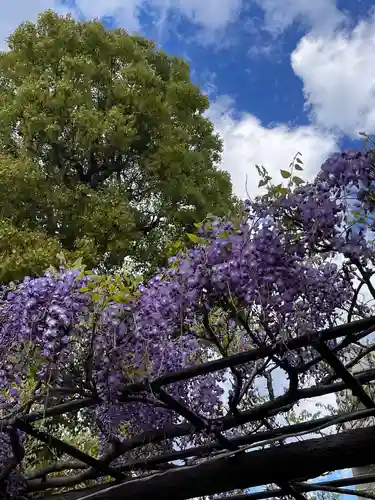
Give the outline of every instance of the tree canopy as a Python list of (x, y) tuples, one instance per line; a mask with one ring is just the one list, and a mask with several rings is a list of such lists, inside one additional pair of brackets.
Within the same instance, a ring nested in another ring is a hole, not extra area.
[[(312, 182), (304, 183), (293, 173), (303, 168), (300, 158), (283, 175), (288, 187), (271, 185), (265, 170), (260, 171), (268, 187), (267, 194), (245, 202), (246, 210), (238, 220), (210, 217), (198, 225), (193, 248), (181, 251), (150, 279), (137, 282), (120, 274), (107, 274), (60, 268), (38, 278), (27, 278), (10, 290), (4, 290), (1, 302), (0, 383), (3, 430), (0, 460), (4, 463), (3, 496), (10, 498), (55, 487), (71, 487), (88, 480), (97, 481), (104, 473), (126, 483), (123, 472), (135, 477), (144, 470), (159, 470), (153, 457), (173, 451), (172, 457), (160, 465), (170, 465), (169, 475), (178, 466), (170, 462), (190, 451), (200, 463), (210, 450), (229, 447), (228, 440), (253, 439), (253, 448), (275, 443), (275, 409), (290, 417), (298, 401), (311, 394), (326, 394), (331, 385), (336, 392), (347, 386), (335, 382), (339, 376), (348, 381), (347, 368), (359, 357), (372, 356), (375, 318), (364, 321), (369, 328), (355, 338), (358, 328), (330, 330), (327, 341), (315, 332), (371, 315), (371, 304), (358, 293), (365, 288), (375, 300), (373, 281), (375, 252), (372, 244), (374, 201), (373, 193), (374, 171), (371, 153), (349, 152), (330, 156)], [(89, 421), (96, 439), (95, 458), (78, 454), (61, 439), (52, 441), (42, 429), (68, 410), (77, 426)], [(30, 449), (24, 444), (29, 435), (49, 443), (55, 450), (55, 462), (42, 471), (22, 469)], [(337, 415), (302, 428), (296, 424), (300, 434), (331, 426), (338, 421)], [(199, 375), (193, 371), (207, 359), (227, 359), (221, 370), (203, 369)], [(282, 371), (290, 388), (282, 395), (275, 395), (275, 379)], [(325, 460), (315, 461), (315, 472), (321, 473), (335, 448), (328, 446)], [(280, 479), (280, 491), (296, 496), (296, 488)], [(350, 379), (354, 393), (367, 402), (368, 395)], [(228, 480), (223, 474), (205, 488), (209, 491)], [(190, 491), (197, 491), (188, 468), (180, 474), (190, 483)], [(223, 381), (232, 385), (226, 402), (224, 398)], [(309, 470), (293, 455), (300, 474)], [(134, 482), (134, 491), (145, 491), (145, 482)], [(277, 447), (280, 464), (288, 447)], [(267, 392), (260, 394), (259, 380), (266, 380)], [(318, 459), (324, 443), (312, 449)], [(175, 373), (190, 368), (191, 377)], [(360, 442), (372, 447), (364, 432)], [(240, 488), (249, 480), (249, 474), (241, 478)], [(251, 463), (251, 454), (243, 454), (243, 461)], [(229, 357), (242, 353), (231, 366)], [(213, 462), (203, 462), (209, 474)], [(257, 439), (257, 431), (270, 440)], [(335, 358), (326, 363), (327, 351)], [(373, 372), (365, 375), (370, 382), (375, 376)], [(235, 474), (228, 474), (235, 488)], [(299, 491), (310, 491), (305, 483)], [(73, 465), (68, 455), (78, 459)], [(300, 442), (290, 446), (297, 451)]]
[(182, 58), (171, 56), (156, 48), (154, 42), (119, 29), (107, 29), (98, 21), (82, 22), (47, 11), (40, 15), (36, 23), (27, 22), (20, 25), (8, 39), (9, 50), (0, 54), (0, 229), (1, 281), (42, 273), (48, 263), (57, 263), (56, 254), (64, 251), (71, 262), (80, 257), (90, 268), (105, 263), (108, 267), (121, 265), (125, 256), (131, 257), (139, 264), (153, 268), (165, 261), (167, 243), (179, 239), (209, 213), (223, 215), (231, 212), (237, 202), (232, 193), (229, 175), (218, 168), (222, 144), (211, 123), (203, 114), (209, 105), (208, 98), (191, 82), (189, 67)]

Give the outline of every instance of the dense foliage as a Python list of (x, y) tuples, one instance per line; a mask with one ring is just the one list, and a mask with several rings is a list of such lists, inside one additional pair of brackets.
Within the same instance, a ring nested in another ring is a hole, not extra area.
[(217, 169), (222, 145), (210, 122), (203, 115), (208, 106), (208, 98), (190, 81), (190, 69), (185, 61), (156, 49), (152, 41), (128, 34), (123, 30), (106, 30), (99, 21), (81, 22), (46, 11), (35, 24), (26, 21), (8, 38), (9, 50), (0, 54), (0, 254), (1, 258), (0, 281), (43, 273), (47, 264), (58, 263), (57, 255), (63, 250), (71, 262), (80, 256), (90, 268), (104, 262), (107, 267), (121, 265), (125, 256), (132, 257), (138, 264), (152, 268), (165, 261), (165, 243), (178, 239), (209, 213), (228, 214), (236, 204), (228, 174)]
[[(141, 396), (133, 401), (123, 395), (127, 384), (199, 363), (204, 358), (241, 351), (251, 346), (269, 344), (368, 314), (370, 308), (359, 300), (357, 288), (367, 286), (375, 300), (375, 291), (370, 283), (375, 257), (371, 241), (372, 227), (374, 167), (369, 153), (350, 152), (331, 156), (324, 164), (313, 182), (304, 184), (294, 176), (293, 169), (302, 170), (300, 159), (283, 176), (290, 180), (289, 187), (268, 185), (267, 195), (246, 201), (246, 211), (235, 221), (222, 218), (209, 218), (197, 226), (197, 234), (190, 236), (196, 246), (171, 257), (168, 266), (146, 282), (136, 282), (121, 275), (104, 276), (75, 269), (53, 270), (41, 278), (27, 278), (11, 290), (4, 290), (1, 303), (0, 358), (1, 411), (4, 421), (17, 413), (26, 413), (41, 406), (48, 407), (71, 400), (73, 396), (91, 397), (100, 403), (95, 410), (85, 409), (84, 418), (89, 418), (99, 438), (98, 454), (105, 454), (109, 444), (146, 430), (158, 428), (181, 419), (155, 397)], [(228, 410), (222, 399), (225, 373), (173, 384), (169, 393), (202, 415), (219, 416)], [(15, 498), (15, 489), (24, 486), (17, 463), (22, 460), (11, 447), (6, 426), (2, 434), (2, 463), (12, 464), (4, 486), (9, 498)], [(259, 396), (250, 368), (240, 375), (252, 382), (242, 391), (230, 394), (230, 404), (244, 409)], [(279, 363), (287, 372), (310, 359), (313, 353), (305, 348), (294, 355), (286, 351)], [(23, 455), (22, 436), (12, 437)], [(179, 446), (194, 442), (195, 436), (188, 436)], [(360, 202), (360, 219), (353, 209)], [(320, 376), (328, 368), (319, 364)]]

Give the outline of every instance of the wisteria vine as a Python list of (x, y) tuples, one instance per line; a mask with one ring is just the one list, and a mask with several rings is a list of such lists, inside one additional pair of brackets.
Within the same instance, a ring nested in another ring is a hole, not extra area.
[[(10, 436), (12, 419), (29, 413), (35, 404), (59, 404), (70, 401), (72, 396), (92, 398), (99, 404), (91, 413), (94, 426), (100, 438), (99, 457), (112, 445), (138, 433), (181, 421), (181, 417), (160, 401), (157, 395), (141, 394), (137, 401), (124, 397), (127, 385), (193, 366), (214, 355), (224, 356), (253, 346), (270, 345), (335, 324), (345, 312), (364, 314), (367, 310), (357, 302), (355, 279), (365, 281), (371, 292), (371, 275), (374, 258), (371, 234), (375, 228), (372, 218), (375, 201), (373, 197), (374, 169), (370, 153), (351, 152), (331, 155), (313, 181), (282, 192), (271, 201), (262, 196), (245, 202), (246, 210), (236, 222), (225, 219), (209, 218), (198, 227), (194, 248), (172, 257), (167, 268), (163, 269), (148, 282), (137, 285), (135, 293), (126, 300), (114, 292), (106, 297), (106, 289), (95, 286), (102, 278), (95, 274), (64, 268), (37, 278), (29, 278), (3, 293), (0, 304), (0, 413), (3, 424), (0, 440), (0, 474), (2, 498), (14, 499), (27, 494), (27, 481)], [(221, 373), (174, 384), (169, 389), (172, 396), (203, 416), (220, 417), (226, 410), (222, 397), (226, 373)], [(250, 381), (245, 390), (243, 384), (231, 393), (231, 401), (238, 405), (252, 389), (256, 367), (255, 363), (246, 374), (233, 372), (233, 385), (241, 374)], [(310, 360), (314, 353), (302, 349), (297, 355), (286, 354), (279, 362), (286, 370)], [(352, 207), (358, 204), (361, 220), (355, 220)], [(22, 449), (22, 435), (17, 441)]]

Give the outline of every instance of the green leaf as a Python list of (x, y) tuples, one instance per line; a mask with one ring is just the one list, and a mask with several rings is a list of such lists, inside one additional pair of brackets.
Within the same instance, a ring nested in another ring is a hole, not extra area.
[(225, 230), (221, 232), (219, 236), (220, 239), (226, 239), (229, 235), (233, 233), (233, 231), (231, 230)]
[(223, 345), (224, 349), (227, 349), (229, 345), (230, 341), (229, 342), (229, 337), (226, 335), (225, 334), (223, 341)]
[(298, 171), (303, 171), (303, 167), (302, 167), (298, 164), (297, 164), (293, 167)]
[(202, 243), (203, 239), (195, 234), (191, 233), (187, 233), (187, 237), (195, 244), (199, 244)]
[(298, 186), (304, 184), (305, 181), (302, 179), (296, 176), (295, 175), (292, 179), (293, 182)]
[[(9, 50), (0, 54), (0, 89), (1, 103), (0, 208), (1, 220), (9, 221), (13, 228), (0, 229), (1, 281), (19, 280), (28, 275), (41, 275), (49, 265), (97, 268), (103, 264), (108, 271), (121, 267), (126, 256), (131, 259), (137, 272), (141, 269), (148, 278), (161, 265), (165, 265), (165, 247), (168, 240), (185, 239), (186, 228), (199, 223), (209, 211), (219, 217), (237, 211), (239, 200), (234, 196), (229, 174), (218, 169), (222, 146), (210, 120), (203, 115), (209, 104), (208, 99), (192, 81), (187, 62), (156, 48), (152, 41), (140, 36), (131, 36), (123, 30), (105, 30), (99, 21), (78, 21), (46, 10), (35, 23), (21, 24), (9, 38)], [(135, 165), (148, 165), (129, 190), (123, 173), (127, 172), (129, 154)], [(148, 227), (151, 223), (149, 209), (156, 198), (161, 207), (150, 238)], [(88, 169), (84, 185), (81, 181), (80, 163), (88, 157), (96, 169)], [(177, 199), (196, 209), (178, 209)], [(23, 146), (14, 137), (15, 126), (23, 139)], [(100, 89), (98, 99), (91, 99), (93, 88)], [(64, 165), (64, 175), (59, 167), (62, 157)], [(114, 151), (117, 160), (114, 168)]]
[(258, 187), (262, 187), (267, 185), (268, 181), (265, 179), (263, 179), (259, 181), (258, 186)]
[(284, 187), (282, 184), (278, 184), (273, 190), (273, 193), (276, 195), (284, 195), (288, 193), (289, 192), (288, 188)]
[(86, 266), (84, 266), (82, 261), (82, 257), (79, 257), (79, 258), (75, 260), (71, 266), (72, 269), (84, 270)]
[(280, 172), (282, 177), (284, 178), (288, 178), (292, 175), (291, 174), (289, 171), (281, 169)]

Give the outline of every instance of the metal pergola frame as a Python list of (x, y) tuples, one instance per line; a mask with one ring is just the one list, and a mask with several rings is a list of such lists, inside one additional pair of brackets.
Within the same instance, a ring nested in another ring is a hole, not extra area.
[[(232, 497), (251, 500), (288, 496), (301, 500), (306, 492), (317, 490), (353, 493), (347, 486), (375, 481), (375, 474), (313, 484), (306, 482), (330, 471), (365, 466), (375, 462), (375, 426), (341, 431), (335, 434), (288, 443), (284, 440), (320, 432), (328, 428), (375, 417), (375, 404), (364, 387), (375, 380), (375, 368), (352, 375), (349, 368), (372, 350), (369, 346), (345, 364), (339, 359), (340, 352), (375, 332), (375, 316), (279, 342), (271, 346), (264, 346), (162, 376), (156, 379), (129, 385), (124, 390), (121, 400), (125, 403), (138, 394), (150, 393), (184, 419), (183, 423), (145, 432), (119, 443), (100, 459), (92, 457), (69, 444), (34, 426), (35, 422), (100, 404), (96, 398), (80, 398), (45, 410), (0, 422), (3, 428), (13, 436), (18, 429), (70, 456), (69, 468), (74, 471), (70, 486), (76, 488), (89, 479), (94, 480), (102, 476), (112, 476), (112, 482), (55, 494), (56, 490), (66, 485), (66, 479), (53, 474), (59, 470), (55, 463), (36, 476), (28, 475), (28, 489), (35, 492), (46, 490), (51, 500), (109, 500), (185, 499), (259, 486), (274, 485), (273, 490)], [(206, 419), (172, 397), (168, 392), (168, 385), (224, 369), (231, 369), (237, 384), (226, 415), (219, 419)], [(237, 408), (240, 377), (237, 368), (261, 359), (271, 359), (288, 373), (289, 386), (285, 393), (244, 411)], [(323, 417), (292, 425), (276, 426), (269, 420), (292, 408), (298, 401), (340, 392), (348, 389), (364, 408)], [(115, 459), (145, 445), (201, 433), (215, 437), (209, 444), (130, 461), (120, 466), (112, 466)], [(298, 383), (301, 375), (320, 363), (330, 366), (330, 374), (313, 386), (301, 388)], [(295, 368), (285, 360), (285, 352), (306, 348), (317, 351), (315, 357)], [(229, 438), (224, 432), (251, 423), (259, 423), (259, 430)], [(23, 462), (14, 439), (14, 463)], [(10, 472), (4, 469), (0, 474), (0, 485)], [(187, 460), (189, 465), (175, 465), (176, 460)], [(329, 341), (337, 340), (334, 347), (329, 347)]]

